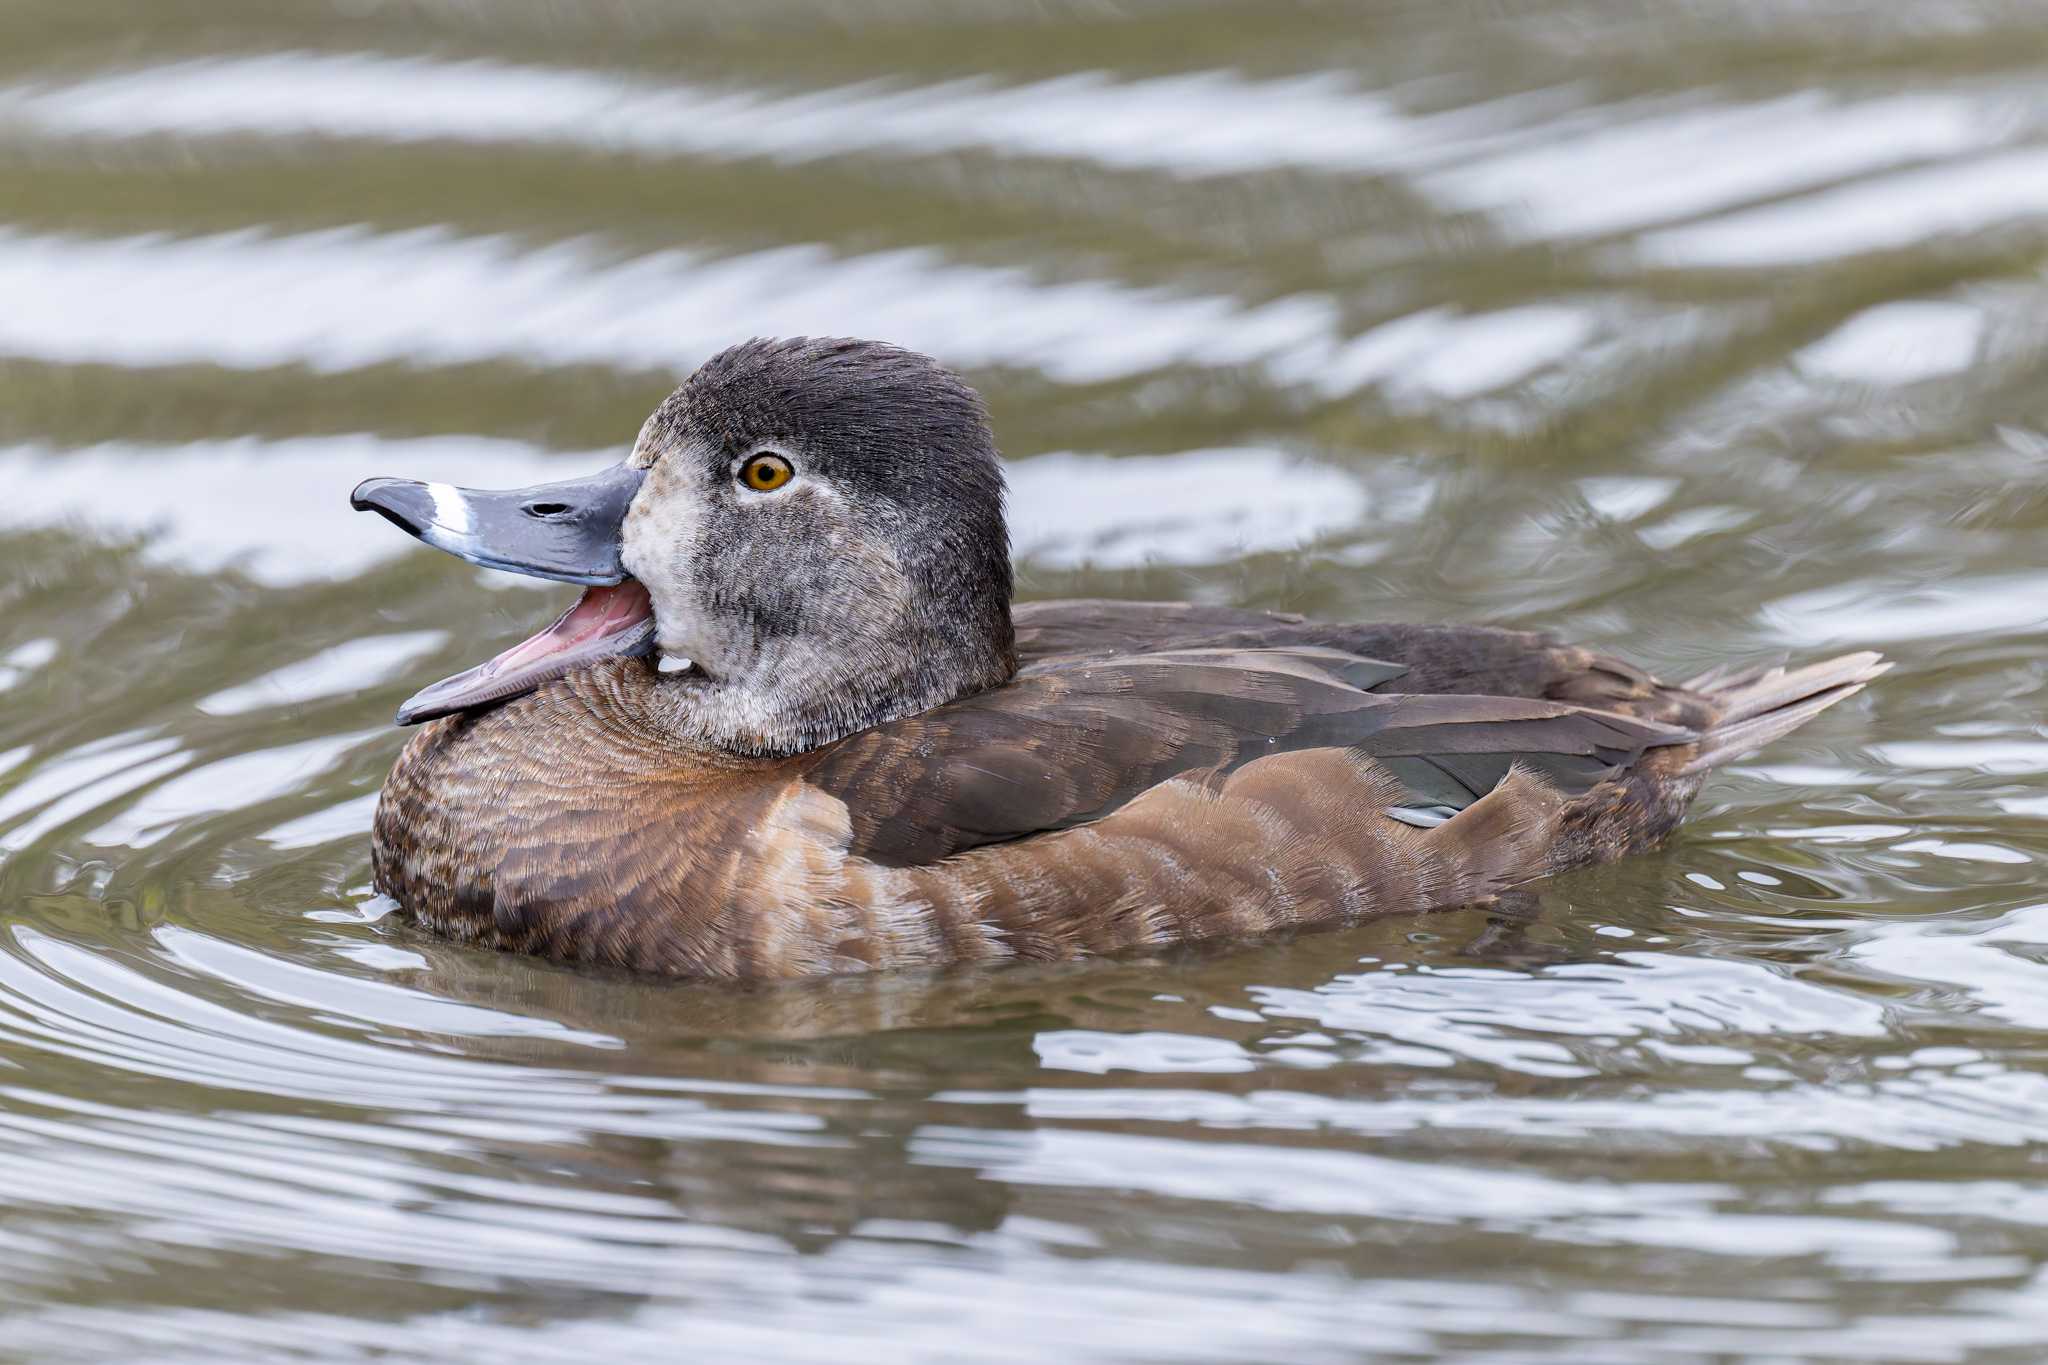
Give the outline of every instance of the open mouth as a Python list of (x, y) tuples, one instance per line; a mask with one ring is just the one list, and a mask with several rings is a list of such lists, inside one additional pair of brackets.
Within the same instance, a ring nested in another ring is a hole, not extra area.
[(645, 653), (652, 645), (655, 627), (651, 598), (639, 582), (630, 578), (616, 585), (587, 587), (573, 606), (551, 625), (486, 662), (435, 683), (412, 696), (398, 709), (397, 724), (407, 725), (521, 696), (580, 667), (609, 656)]
[(400, 479), (369, 479), (355, 489), (350, 502), (359, 510), (375, 511), (424, 542), (482, 567), (588, 585), (576, 603), (550, 626), (482, 664), (429, 686), (408, 700), (398, 711), (397, 723), (407, 725), (516, 698), (580, 667), (607, 657), (645, 653), (653, 647), (655, 624), (652, 601), (644, 586), (626, 574), (621, 561), (621, 527), (645, 471), (621, 465), (585, 478), (515, 490), (481, 491)]

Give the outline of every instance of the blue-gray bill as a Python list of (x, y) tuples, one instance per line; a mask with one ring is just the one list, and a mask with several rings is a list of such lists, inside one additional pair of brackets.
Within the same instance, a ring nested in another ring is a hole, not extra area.
[(591, 585), (615, 585), (627, 577), (621, 561), (621, 528), (628, 509), (645, 476), (645, 471), (620, 464), (586, 477), (508, 490), (476, 490), (406, 479), (372, 478), (358, 485), (350, 497), (355, 510), (375, 511), (410, 534), (439, 549), (479, 566), (525, 575)]
[(644, 653), (652, 648), (655, 627), (651, 601), (643, 586), (626, 575), (621, 559), (621, 525), (645, 472), (619, 465), (588, 477), (512, 490), (486, 491), (383, 477), (362, 482), (350, 496), (353, 508), (376, 512), (424, 542), (481, 567), (588, 585), (579, 600), (548, 628), (486, 662), (422, 689), (400, 707), (395, 720), (402, 726), (509, 700), (602, 657)]

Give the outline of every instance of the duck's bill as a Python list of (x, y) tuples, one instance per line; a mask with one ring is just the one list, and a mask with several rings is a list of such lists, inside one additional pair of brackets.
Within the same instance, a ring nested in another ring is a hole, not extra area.
[(592, 585), (616, 585), (626, 577), (621, 558), (621, 528), (646, 471), (621, 464), (587, 477), (517, 489), (486, 491), (404, 479), (374, 478), (359, 484), (350, 497), (352, 508), (376, 512), (426, 543), (479, 566), (526, 575)]
[(431, 685), (407, 700), (396, 713), (397, 724), (410, 725), (460, 711), (502, 702), (527, 693), (582, 666), (607, 657), (646, 653), (652, 648), (655, 625), (649, 595), (639, 582), (629, 579), (617, 585), (587, 587), (577, 602), (548, 628), (484, 663)]
[(645, 653), (653, 647), (654, 623), (651, 601), (643, 586), (626, 575), (621, 559), (621, 529), (627, 510), (645, 472), (620, 465), (585, 478), (514, 490), (482, 491), (401, 479), (371, 479), (356, 487), (350, 499), (355, 509), (375, 511), (426, 543), (482, 567), (588, 585), (579, 600), (549, 627), (487, 662), (421, 690), (399, 709), (397, 723), (407, 725), (521, 696), (577, 668), (609, 656)]

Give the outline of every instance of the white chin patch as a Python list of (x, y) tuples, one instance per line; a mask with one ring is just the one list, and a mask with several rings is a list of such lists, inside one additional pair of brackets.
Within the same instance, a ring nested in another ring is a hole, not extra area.
[(693, 665), (691, 659), (664, 654), (660, 659), (658, 665), (659, 672), (666, 674), (679, 673), (689, 670)]

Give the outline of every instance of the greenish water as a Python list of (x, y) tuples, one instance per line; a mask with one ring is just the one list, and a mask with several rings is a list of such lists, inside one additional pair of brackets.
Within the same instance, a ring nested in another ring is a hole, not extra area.
[[(591, 1359), (1642, 1362), (2035, 1360), (2048, 1354), (2048, 720), (2048, 18), (2036, 3), (1373, 4), (718, 4), (11, 0), (0, 27), (0, 1358), (28, 1361)], [(1530, 916), (1395, 917), (1348, 932), (1153, 961), (744, 989), (600, 977), (442, 945), (392, 918), (368, 887), (367, 829), (400, 698), (544, 622), (562, 594), (477, 573), (345, 510), (347, 489), (371, 473), (514, 485), (614, 459), (677, 377), (731, 339), (803, 331), (879, 335), (940, 354), (984, 387), (1012, 466), (1023, 592), (1217, 600), (1316, 615), (1547, 625), (1681, 677), (1719, 660), (1880, 647), (1900, 666), (1868, 693), (1709, 784), (1686, 831), (1659, 855), (1555, 882)]]

